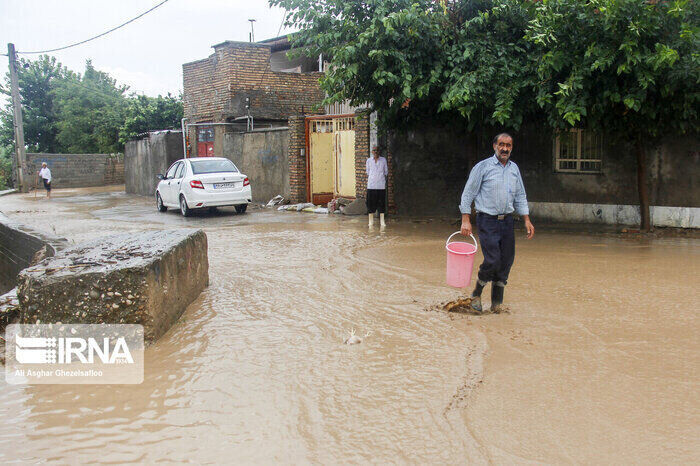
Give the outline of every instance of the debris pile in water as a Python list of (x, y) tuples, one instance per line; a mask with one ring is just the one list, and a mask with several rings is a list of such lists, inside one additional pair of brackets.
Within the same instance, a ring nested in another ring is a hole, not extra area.
[[(458, 297), (457, 299), (437, 304), (427, 309), (430, 311), (457, 313), (472, 315), (479, 315), (490, 314), (492, 313), (488, 307), (485, 307), (483, 311), (481, 312), (476, 311), (470, 307), (472, 299), (471, 297)], [(509, 313), (506, 307), (505, 309), (498, 313)]]
[(441, 304), (442, 308), (447, 312), (464, 313), (478, 315), (480, 313), (471, 308), (470, 304), (472, 300), (470, 297), (460, 297), (455, 300)]

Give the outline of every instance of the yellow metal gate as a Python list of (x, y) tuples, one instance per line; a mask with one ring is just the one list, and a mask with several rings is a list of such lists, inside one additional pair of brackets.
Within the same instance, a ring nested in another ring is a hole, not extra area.
[(338, 117), (325, 119), (311, 119), (309, 123), (309, 168), (311, 203), (322, 204), (337, 196), (350, 197), (355, 197), (356, 193), (355, 160), (355, 142), (354, 117)]

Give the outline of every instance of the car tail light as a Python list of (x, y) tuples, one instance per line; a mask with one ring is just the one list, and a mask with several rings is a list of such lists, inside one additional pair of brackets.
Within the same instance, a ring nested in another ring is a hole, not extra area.
[(197, 180), (191, 180), (190, 183), (191, 188), (202, 189), (204, 189), (204, 187), (201, 181)]
[(250, 185), (250, 182), (248, 177), (246, 177), (243, 182), (243, 185), (244, 187)]

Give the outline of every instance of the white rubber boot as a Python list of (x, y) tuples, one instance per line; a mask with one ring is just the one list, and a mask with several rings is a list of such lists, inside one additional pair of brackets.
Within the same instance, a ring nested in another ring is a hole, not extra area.
[(373, 213), (369, 213), (368, 216), (368, 225), (369, 227), (373, 227), (374, 223), (374, 215)]
[(380, 213), (380, 226), (382, 227), (386, 227), (385, 219), (385, 215), (384, 213)]

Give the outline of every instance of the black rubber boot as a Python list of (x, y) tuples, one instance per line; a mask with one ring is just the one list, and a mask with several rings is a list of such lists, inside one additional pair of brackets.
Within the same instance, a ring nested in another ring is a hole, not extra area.
[(470, 305), (474, 311), (478, 312), (482, 312), (481, 296), (483, 289), (487, 282), (482, 282), (481, 280), (477, 280), (476, 286), (471, 296), (472, 299)]
[(493, 282), (491, 292), (491, 313), (498, 313), (502, 312), (503, 308), (502, 304), (504, 297), (504, 291), (505, 283), (499, 281), (497, 282)]

